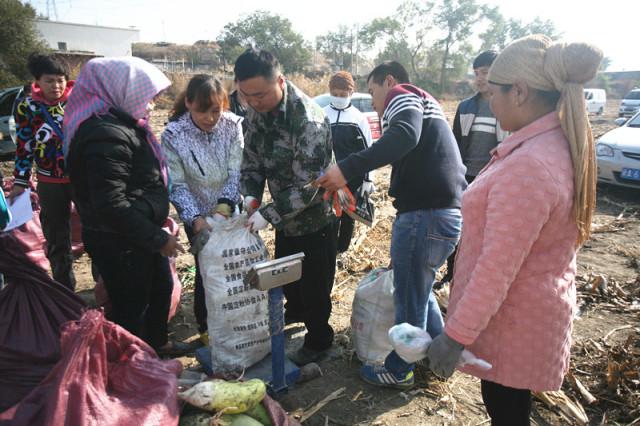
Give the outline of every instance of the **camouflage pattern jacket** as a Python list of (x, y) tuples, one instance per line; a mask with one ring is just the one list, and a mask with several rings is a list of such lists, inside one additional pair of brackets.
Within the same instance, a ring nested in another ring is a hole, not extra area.
[(308, 184), (320, 176), (321, 172), (333, 162), (330, 123), (319, 106), (290, 82), (286, 81), (283, 100), (276, 111), (262, 114), (249, 107), (247, 114), (248, 129), (245, 135), (245, 143), (241, 171), (241, 191), (243, 195), (255, 197), (261, 201), (266, 180), (273, 201), (259, 208), (261, 215), (279, 231), (283, 231), (286, 236), (299, 236), (316, 232), (334, 220), (331, 205), (322, 199), (323, 191)]

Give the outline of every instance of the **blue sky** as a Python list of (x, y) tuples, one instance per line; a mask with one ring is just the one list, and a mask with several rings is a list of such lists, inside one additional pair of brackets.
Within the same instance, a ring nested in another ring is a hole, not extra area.
[[(292, 0), (269, 1), (265, 0), (236, 0), (225, 2), (206, 0), (55, 0), (58, 20), (62, 21), (123, 27), (134, 26), (141, 29), (141, 41), (168, 41), (180, 43), (191, 43), (200, 39), (215, 39), (224, 25), (256, 10), (265, 10), (283, 15), (293, 22), (294, 28), (310, 40), (343, 24), (363, 24), (376, 17), (384, 17), (394, 12), (402, 0), (349, 0), (296, 1)], [(640, 15), (640, 0), (611, 0), (606, 2), (593, 0), (479, 0), (479, 3), (499, 6), (505, 16), (530, 21), (536, 16), (553, 20), (569, 42), (575, 40), (591, 42), (599, 46), (612, 61), (611, 70), (640, 70), (640, 55), (635, 43), (639, 39), (637, 22)], [(53, 0), (31, 0), (31, 4), (41, 13), (46, 14), (48, 1), (51, 19), (53, 19)]]

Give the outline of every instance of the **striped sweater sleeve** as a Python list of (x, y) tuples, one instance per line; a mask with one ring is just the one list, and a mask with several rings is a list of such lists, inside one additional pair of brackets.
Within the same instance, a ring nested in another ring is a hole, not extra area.
[(399, 160), (416, 147), (420, 139), (425, 112), (423, 100), (416, 94), (407, 92), (401, 88), (393, 88), (388, 95), (389, 101), (382, 118), (383, 126), (383, 135), (378, 141), (367, 149), (350, 155), (337, 164), (347, 181), (370, 171)]

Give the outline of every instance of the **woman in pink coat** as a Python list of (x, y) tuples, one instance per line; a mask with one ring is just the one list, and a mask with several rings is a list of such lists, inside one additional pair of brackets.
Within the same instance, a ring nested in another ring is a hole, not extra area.
[(482, 396), (493, 425), (528, 425), (531, 406), (531, 391), (558, 390), (569, 363), (573, 312), (576, 305), (575, 285), (576, 251), (589, 237), (591, 218), (595, 203), (596, 170), (593, 140), (584, 104), (583, 84), (594, 77), (603, 54), (591, 45), (554, 43), (545, 36), (530, 36), (513, 42), (496, 59), (490, 70), (491, 107), (502, 127), (513, 133), (493, 151), (491, 160), (464, 194), (462, 206), (463, 228), (444, 333), (435, 339), (427, 351), (430, 369), (445, 378), (452, 374), (462, 350), (466, 348), (492, 364), (492, 369), (485, 371), (469, 367), (461, 370), (481, 378)]

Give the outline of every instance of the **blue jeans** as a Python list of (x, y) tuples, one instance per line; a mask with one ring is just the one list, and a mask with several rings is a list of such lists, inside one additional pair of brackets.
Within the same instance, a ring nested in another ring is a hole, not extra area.
[[(460, 209), (430, 209), (412, 211), (398, 214), (393, 224), (391, 242), (391, 256), (394, 273), (394, 286), (395, 324), (407, 323), (424, 329), (434, 338), (443, 332), (444, 324), (438, 304), (432, 292), (432, 288), (436, 273), (453, 251), (460, 237), (462, 222)], [(393, 350), (385, 359), (385, 367), (391, 372), (397, 374), (405, 374), (412, 370), (415, 365), (405, 362)]]

